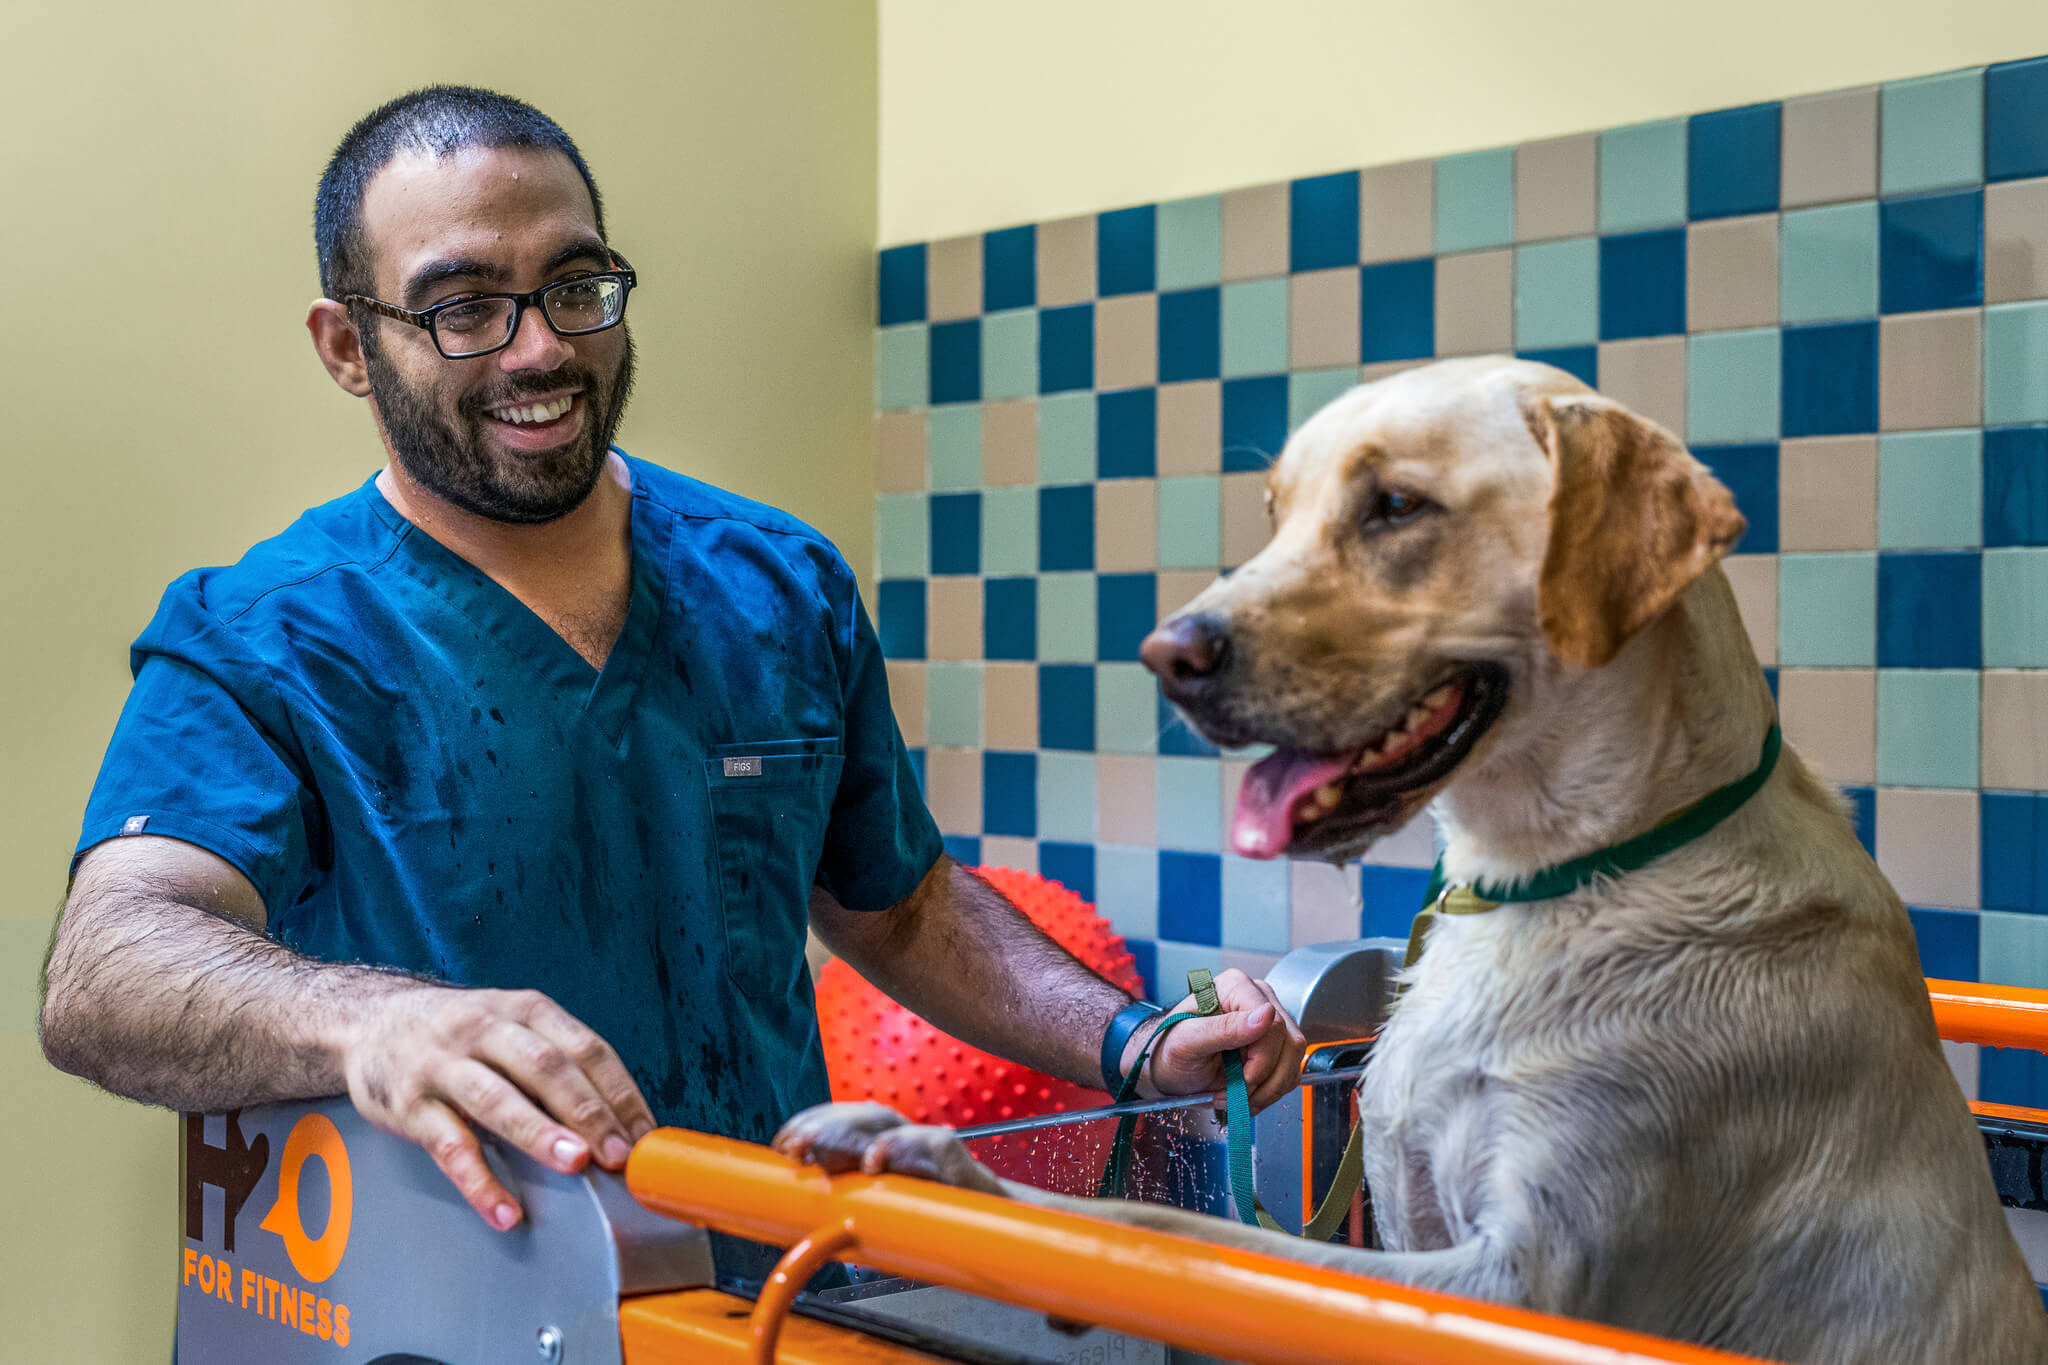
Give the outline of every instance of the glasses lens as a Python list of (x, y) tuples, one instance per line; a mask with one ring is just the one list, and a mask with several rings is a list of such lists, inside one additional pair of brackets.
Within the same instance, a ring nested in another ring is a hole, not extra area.
[(617, 323), (623, 314), (626, 292), (622, 280), (612, 276), (596, 276), (562, 282), (550, 288), (542, 297), (549, 321), (559, 333), (570, 334), (601, 330)]
[(509, 339), (515, 310), (514, 301), (503, 298), (483, 298), (457, 303), (433, 314), (433, 327), (437, 345), (445, 356), (457, 358), (498, 349)]

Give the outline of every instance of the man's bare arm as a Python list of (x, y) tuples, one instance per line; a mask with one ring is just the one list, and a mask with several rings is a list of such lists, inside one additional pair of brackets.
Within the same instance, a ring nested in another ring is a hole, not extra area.
[(173, 839), (139, 836), (103, 842), (81, 860), (45, 966), (40, 1036), (51, 1064), (131, 1098), (189, 1111), (214, 1111), (263, 1102), (347, 1093), (370, 1122), (421, 1144), (485, 1219), (505, 1228), (518, 1221), (517, 1203), (490, 1172), (469, 1124), (480, 1124), (556, 1170), (574, 1171), (591, 1155), (612, 1168), (654, 1121), (630, 1076), (604, 1041), (537, 991), (465, 990), (377, 967), (323, 963), (303, 957), (263, 936), (266, 910), (256, 889), (233, 866), (200, 848)]

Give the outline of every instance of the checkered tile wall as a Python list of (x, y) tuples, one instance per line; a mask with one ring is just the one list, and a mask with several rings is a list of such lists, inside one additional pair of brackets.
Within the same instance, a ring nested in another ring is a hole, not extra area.
[[(1435, 357), (1510, 350), (1559, 365), (1680, 432), (1736, 493), (1751, 527), (1727, 566), (1794, 743), (1853, 797), (1861, 834), (1912, 910), (1928, 974), (2048, 987), (2048, 58), (1394, 166), (1351, 171), (882, 251), (877, 364), (879, 622), (897, 708), (940, 824), (960, 857), (1037, 869), (1098, 900), (1162, 986), (1204, 963), (1263, 967), (1294, 944), (1406, 930), (1432, 856), (1428, 829), (1409, 829), (1353, 870), (1241, 860), (1222, 851), (1226, 815), (1249, 756), (1216, 753), (1163, 706), (1135, 651), (1147, 628), (1262, 543), (1261, 472), (1293, 426), (1348, 385)], [(1984, 1053), (1982, 1093), (2048, 1103), (2048, 1066), (2030, 1056)]]

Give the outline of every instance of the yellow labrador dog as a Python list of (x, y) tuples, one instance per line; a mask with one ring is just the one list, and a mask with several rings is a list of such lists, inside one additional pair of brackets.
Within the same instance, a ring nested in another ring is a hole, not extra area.
[[(995, 1179), (946, 1130), (914, 1127), (879, 1106), (831, 1105), (795, 1117), (776, 1141), (783, 1151), (836, 1168), (893, 1169), (1411, 1284), (1638, 1329), (1782, 1361), (1998, 1365), (2048, 1361), (2048, 1318), (2000, 1210), (1980, 1137), (1939, 1047), (1906, 910), (1855, 838), (1841, 798), (1787, 747), (1761, 788), (1712, 831), (1640, 868), (1550, 900), (1438, 918), (1373, 1056), (1360, 1101), (1381, 1251), (1311, 1244), (1176, 1210), (1063, 1198)], [(1745, 527), (1728, 493), (1672, 434), (1545, 365), (1484, 358), (1440, 363), (1352, 389), (1294, 435), (1269, 479), (1274, 540), (1158, 629), (1144, 650), (1169, 695), (1217, 743), (1277, 746), (1246, 778), (1231, 838), (1243, 855), (1352, 858), (1433, 800), (1450, 882), (1502, 886), (1641, 834), (1758, 767), (1774, 706), (1718, 563)]]

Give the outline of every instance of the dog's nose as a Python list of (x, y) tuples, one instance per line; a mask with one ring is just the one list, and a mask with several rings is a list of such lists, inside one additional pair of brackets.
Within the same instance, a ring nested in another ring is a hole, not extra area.
[(1183, 688), (1212, 676), (1221, 668), (1228, 653), (1228, 636), (1221, 621), (1211, 615), (1176, 616), (1154, 629), (1141, 644), (1140, 657), (1145, 666), (1158, 676), (1172, 697), (1176, 685)]

